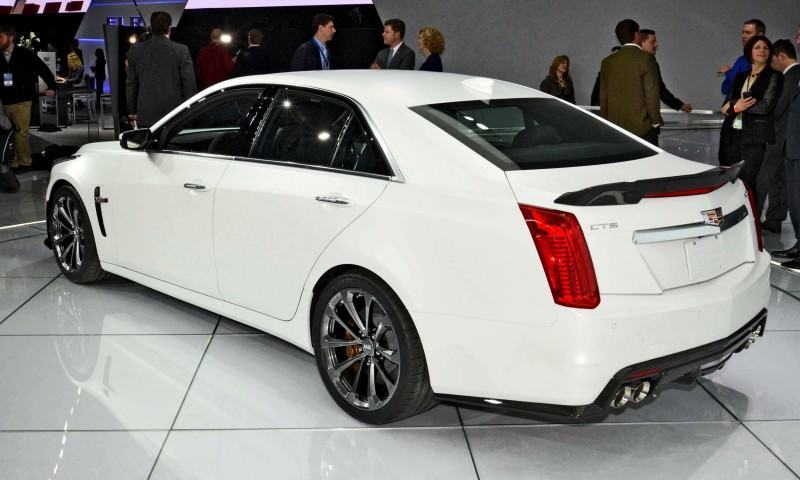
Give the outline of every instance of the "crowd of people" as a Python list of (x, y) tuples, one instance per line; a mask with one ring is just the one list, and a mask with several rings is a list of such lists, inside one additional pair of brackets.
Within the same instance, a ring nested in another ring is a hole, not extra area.
[[(274, 72), (267, 49), (263, 45), (263, 33), (255, 28), (247, 33), (248, 46), (233, 56), (222, 41), (222, 32), (218, 27), (211, 30), (209, 43), (200, 49), (194, 63), (186, 46), (168, 39), (173, 22), (167, 12), (153, 12), (150, 21), (151, 38), (133, 45), (128, 53), (127, 63), (126, 95), (129, 118), (139, 128), (151, 126), (161, 117), (197, 91), (233, 77)], [(328, 45), (336, 33), (334, 16), (318, 14), (312, 18), (312, 37), (297, 47), (291, 59), (289, 71), (329, 70), (335, 67)], [(416, 65), (416, 52), (405, 43), (406, 25), (400, 18), (385, 21), (382, 35), (385, 48), (379, 51), (369, 67), (373, 69), (392, 69), (413, 70)], [(444, 35), (434, 27), (424, 27), (417, 34), (418, 47), (425, 59), (419, 69), (425, 71), (443, 71), (441, 56), (445, 47)], [(146, 96), (139, 92), (149, 92)]]
[[(731, 66), (725, 65), (718, 72), (725, 77), (720, 89), (724, 97), (720, 110), (724, 118), (720, 134), (719, 163), (723, 166), (739, 166), (739, 176), (755, 198), (759, 217), (768, 203), (763, 229), (780, 233), (782, 222), (790, 215), (797, 242), (789, 249), (771, 252), (773, 256), (785, 259), (783, 266), (800, 270), (800, 93), (800, 70), (798, 66), (796, 45), (800, 49), (800, 25), (797, 30), (795, 42), (785, 38), (772, 43), (766, 36), (766, 25), (759, 18), (744, 21), (742, 32), (743, 54)], [(655, 31), (641, 28), (635, 20), (625, 19), (616, 24), (615, 33), (620, 44), (602, 62), (592, 96), (592, 104), (599, 104), (601, 116), (656, 146), (663, 122), (660, 112), (661, 102), (678, 111), (691, 112), (693, 107), (672, 95), (665, 85), (656, 59), (657, 43)], [(563, 55), (555, 58), (539, 88), (547, 93), (574, 103), (574, 90), (569, 73), (569, 58)]]
[[(760, 213), (768, 202), (764, 229), (780, 233), (782, 221), (790, 214), (798, 242), (791, 248), (773, 253), (793, 268), (800, 268), (800, 94), (800, 71), (795, 43), (800, 48), (800, 25), (794, 42), (784, 38), (773, 43), (766, 37), (766, 25), (760, 19), (744, 21), (742, 32), (743, 53), (734, 63), (718, 69), (725, 78), (720, 88), (724, 98), (720, 108), (724, 120), (720, 136), (719, 163), (724, 166), (740, 165), (740, 177), (755, 196)], [(165, 12), (154, 12), (150, 19), (151, 37), (132, 46), (128, 54), (126, 89), (127, 107), (131, 121), (140, 128), (149, 126), (197, 91), (232, 77), (272, 72), (268, 50), (263, 46), (263, 33), (254, 29), (247, 33), (248, 46), (235, 55), (230, 54), (219, 28), (211, 30), (209, 43), (200, 49), (194, 63), (188, 47), (169, 39), (173, 19)], [(615, 34), (620, 44), (602, 61), (591, 97), (601, 116), (657, 146), (662, 122), (660, 102), (677, 111), (692, 112), (693, 106), (675, 97), (665, 85), (656, 56), (658, 43), (655, 30), (641, 29), (635, 20), (625, 19), (616, 24)], [(0, 67), (5, 72), (1, 100), (14, 127), (16, 151), (11, 168), (22, 172), (32, 163), (27, 136), (31, 103), (36, 97), (35, 84), (37, 75), (48, 85), (45, 95), (53, 95), (57, 80), (40, 59), (24, 48), (14, 48), (14, 28), (0, 26)], [(335, 18), (319, 13), (312, 18), (312, 37), (297, 47), (291, 59), (290, 71), (334, 69), (333, 59), (328, 44), (336, 35)], [(417, 52), (405, 43), (406, 25), (400, 18), (384, 21), (382, 37), (385, 46), (365, 68), (413, 70), (417, 64)], [(540, 90), (575, 104), (575, 89), (570, 73), (570, 58), (564, 54), (553, 59), (547, 75), (540, 83)], [(444, 35), (434, 27), (424, 27), (417, 32), (417, 49), (425, 58), (419, 70), (443, 72)], [(68, 74), (63, 82), (79, 85), (84, 76), (83, 55), (76, 40), (67, 55)], [(104, 78), (105, 59), (98, 48), (94, 67), (96, 76)]]

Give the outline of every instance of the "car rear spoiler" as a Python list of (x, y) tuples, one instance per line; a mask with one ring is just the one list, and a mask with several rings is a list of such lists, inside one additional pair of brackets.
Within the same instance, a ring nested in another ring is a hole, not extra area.
[(729, 167), (718, 167), (696, 174), (640, 180), (632, 182), (622, 182), (593, 186), (578, 191), (564, 193), (554, 201), (558, 204), (577, 206), (600, 206), (638, 204), (642, 198), (648, 198), (695, 195), (707, 193), (717, 189), (729, 182), (734, 183), (744, 162), (740, 162)]

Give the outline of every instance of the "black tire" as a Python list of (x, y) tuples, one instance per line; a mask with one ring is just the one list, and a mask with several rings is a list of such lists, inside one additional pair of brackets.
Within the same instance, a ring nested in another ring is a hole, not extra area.
[[(318, 369), (326, 389), (341, 408), (357, 420), (372, 424), (384, 424), (398, 421), (430, 409), (437, 403), (431, 390), (425, 357), (418, 333), (409, 314), (396, 294), (381, 280), (365, 272), (351, 271), (332, 280), (318, 295), (312, 314), (312, 341)], [(369, 344), (356, 346), (323, 346), (323, 331), (327, 337), (326, 345), (331, 345), (330, 339), (338, 339), (342, 333), (349, 340), (358, 328), (344, 305), (342, 292), (365, 292), (363, 296), (354, 295), (352, 303), (360, 317), (366, 309), (366, 300), (359, 301), (370, 296), (374, 298), (370, 308), (372, 314), (366, 321), (368, 332), (376, 333), (378, 326), (388, 322), (389, 327), (383, 328), (377, 339), (372, 335), (370, 341), (363, 338), (357, 340)], [(376, 398), (385, 393), (385, 401), (371, 403), (364, 396), (370, 390), (369, 373), (365, 381), (359, 379), (366, 364), (367, 372), (372, 372), (374, 377), (372, 391), (377, 392)], [(376, 354), (351, 364), (334, 382), (336, 364), (342, 365), (370, 351)], [(334, 311), (342, 312), (338, 318), (348, 324), (351, 330), (346, 330), (330, 316), (329, 304), (342, 305)], [(395, 389), (389, 389), (384, 379), (394, 380)], [(386, 353), (393, 349), (390, 362)], [(338, 332), (331, 329), (331, 324), (336, 328), (341, 327)], [(360, 402), (370, 403), (369, 406), (355, 404)], [(395, 367), (395, 362), (399, 353), (399, 364)], [(344, 391), (349, 391), (353, 396), (347, 397)]]
[(61, 185), (54, 190), (48, 203), (47, 220), (48, 240), (53, 250), (55, 259), (63, 275), (74, 283), (89, 283), (99, 281), (107, 278), (111, 275), (102, 270), (96, 248), (90, 218), (78, 193), (71, 185)]

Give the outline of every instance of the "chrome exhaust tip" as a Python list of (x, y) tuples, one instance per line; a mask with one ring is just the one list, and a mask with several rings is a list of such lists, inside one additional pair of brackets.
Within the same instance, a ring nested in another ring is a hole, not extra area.
[(635, 404), (639, 403), (647, 397), (650, 392), (651, 388), (651, 383), (648, 381), (644, 381), (637, 384), (632, 387), (631, 400), (632, 403)]
[(760, 332), (761, 332), (760, 328), (755, 330), (749, 335), (749, 336), (747, 340), (744, 345), (744, 349), (749, 349), (755, 342), (761, 334)]
[(612, 397), (611, 407), (615, 409), (621, 408), (627, 404), (631, 399), (632, 391), (631, 386), (625, 385), (617, 391), (613, 398)]

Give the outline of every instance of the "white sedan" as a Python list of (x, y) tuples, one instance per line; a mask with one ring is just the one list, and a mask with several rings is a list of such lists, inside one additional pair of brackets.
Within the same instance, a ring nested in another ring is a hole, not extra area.
[(663, 383), (692, 380), (719, 367), (765, 332), (769, 258), (763, 249), (750, 195), (736, 176), (738, 169), (713, 168), (675, 157), (582, 110), (531, 89), (498, 80), (425, 72), (329, 71), (246, 77), (224, 82), (197, 94), (149, 129), (125, 132), (117, 142), (91, 144), (54, 166), (47, 195), (48, 240), (63, 274), (74, 282), (93, 282), (112, 273), (275, 335), (315, 355), (322, 379), (334, 400), (352, 416), (369, 423), (388, 423), (425, 411), (439, 400), (543, 414), (582, 421), (601, 419), (610, 409), (641, 401)]

